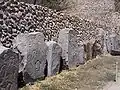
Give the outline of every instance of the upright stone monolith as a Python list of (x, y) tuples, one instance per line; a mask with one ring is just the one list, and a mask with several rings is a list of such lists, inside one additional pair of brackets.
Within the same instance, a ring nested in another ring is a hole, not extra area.
[(47, 57), (48, 67), (47, 66), (48, 74), (46, 75), (50, 76), (55, 75), (58, 73), (59, 73), (60, 69), (60, 65), (62, 53), (62, 49), (57, 43), (53, 41), (48, 41), (50, 42), (46, 42), (46, 43), (48, 47), (48, 53)]
[[(83, 64), (84, 63), (84, 54), (83, 55), (84, 52), (85, 51), (81, 50), (81, 46), (78, 46), (77, 40), (77, 36), (78, 32), (72, 29), (66, 28), (62, 30), (61, 30), (59, 34), (59, 37), (58, 42), (62, 48), (63, 52), (62, 53), (62, 58), (66, 61), (68, 66), (71, 67), (76, 66), (80, 64)], [(81, 57), (82, 54), (83, 56), (82, 55), (83, 58), (79, 58)]]
[(89, 42), (86, 44), (87, 49), (86, 47), (86, 58), (87, 60), (91, 60), (92, 58), (93, 49), (92, 51), (93, 43)]
[(110, 32), (106, 32), (104, 36), (104, 43), (103, 52), (105, 53), (109, 53), (113, 55), (120, 55), (120, 35), (117, 34), (113, 32), (112, 33)]
[(0, 90), (18, 90), (18, 80), (17, 82), (18, 77), (19, 65), (19, 54), (16, 53), (12, 50), (4, 47), (0, 45)]
[(47, 47), (44, 41), (44, 35), (42, 33), (38, 32), (32, 32), (34, 33), (22, 34), (18, 35), (15, 41), (15, 46), (13, 47), (17, 47), (17, 48), (21, 53), (21, 54), (23, 57), (21, 64), (20, 62), (19, 72), (23, 72), (23, 78), (26, 83), (31, 82), (39, 78), (44, 78), (45, 74), (46, 64), (47, 60), (46, 62), (47, 54)]
[(113, 55), (120, 55), (120, 36), (115, 34), (113, 34), (109, 36), (110, 38), (109, 37), (111, 45), (110, 44), (111, 49), (110, 47), (110, 53)]

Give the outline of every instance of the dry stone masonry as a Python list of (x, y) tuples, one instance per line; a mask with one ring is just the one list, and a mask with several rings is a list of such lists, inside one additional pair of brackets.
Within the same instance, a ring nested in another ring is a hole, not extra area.
[[(54, 38), (58, 38), (59, 32), (61, 29), (68, 28), (72, 28), (80, 33), (77, 34), (78, 39), (80, 40), (79, 41), (89, 40), (96, 37), (94, 36), (98, 33), (94, 32), (97, 26), (99, 26), (100, 25), (95, 25), (94, 23), (84, 20), (78, 18), (74, 16), (66, 15), (63, 13), (54, 11), (45, 7), (44, 7), (37, 5), (27, 4), (23, 2), (19, 2), (15, 0), (9, 0), (11, 1), (4, 2), (4, 1), (0, 3), (0, 38), (3, 45), (7, 47), (12, 47), (12, 41), (18, 34), (28, 32), (36, 32), (38, 31), (43, 33), (45, 37), (45, 40), (49, 41), (50, 40)], [(57, 42), (57, 39), (56, 40)]]

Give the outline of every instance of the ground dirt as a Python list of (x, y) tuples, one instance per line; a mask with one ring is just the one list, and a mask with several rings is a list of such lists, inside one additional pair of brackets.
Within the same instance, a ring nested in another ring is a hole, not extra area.
[(117, 82), (110, 81), (112, 82), (107, 83), (107, 85), (103, 87), (104, 88), (100, 90), (120, 90), (120, 75), (119, 73), (118, 80)]
[[(34, 83), (34, 85), (27, 85), (19, 90), (120, 90), (119, 87), (120, 82), (119, 78), (117, 83), (115, 82), (116, 68), (116, 64), (114, 63), (118, 62), (118, 70), (119, 70), (120, 70), (120, 56), (115, 56), (105, 55), (107, 56), (102, 56), (95, 58), (97, 59), (90, 60), (84, 65), (78, 66), (80, 67), (69, 69), (71, 70), (66, 70), (57, 75), (52, 77), (48, 77), (43, 81), (39, 81), (39, 80)], [(118, 71), (118, 73), (120, 72)]]

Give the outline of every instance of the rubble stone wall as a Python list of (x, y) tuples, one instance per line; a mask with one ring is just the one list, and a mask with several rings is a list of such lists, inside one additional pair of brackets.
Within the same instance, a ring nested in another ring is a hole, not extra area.
[(66, 15), (63, 13), (54, 11), (45, 7), (39, 6), (37, 5), (27, 4), (23, 2), (19, 2), (15, 0), (10, 0), (12, 1), (2, 2), (0, 4), (0, 40), (4, 46), (8, 47), (12, 47), (12, 41), (17, 35), (21, 33), (32, 32), (41, 32), (44, 34), (45, 38), (45, 40), (49, 41), (53, 39), (55, 41), (57, 41), (59, 33), (60, 30), (66, 28), (71, 28), (79, 32), (77, 35), (79, 41), (89, 40), (96, 37), (97, 35), (97, 31), (94, 30), (98, 27), (103, 27), (99, 25), (97, 25), (94, 23), (90, 22), (86, 20), (80, 19), (74, 16)]

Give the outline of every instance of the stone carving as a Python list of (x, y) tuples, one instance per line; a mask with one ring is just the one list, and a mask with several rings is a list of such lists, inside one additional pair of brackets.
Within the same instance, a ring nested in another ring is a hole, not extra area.
[(69, 67), (76, 66), (80, 64), (84, 63), (84, 59), (81, 59), (80, 57), (81, 53), (85, 53), (79, 49), (82, 47), (79, 47), (77, 41), (76, 36), (78, 32), (74, 30), (67, 28), (62, 30), (61, 30), (59, 34), (59, 37), (58, 42), (62, 48), (63, 52), (62, 53), (62, 58), (65, 59), (65, 60), (67, 63)]
[(19, 54), (16, 53), (12, 50), (4, 47), (0, 45), (0, 90), (18, 90), (18, 86), (17, 85), (18, 81), (17, 80), (18, 76), (19, 64)]
[[(21, 34), (17, 36), (16, 41), (15, 39), (14, 44), (15, 42), (14, 47), (17, 47), (23, 57), (22, 62), (20, 64), (19, 68), (19, 72), (23, 72), (23, 76), (26, 83), (30, 82), (31, 80), (35, 80), (39, 78), (44, 78), (45, 74), (44, 72), (45, 72), (46, 65), (47, 51), (47, 47), (44, 41), (44, 37), (42, 33), (38, 32), (34, 32), (34, 33), (25, 34)], [(29, 75), (29, 79), (28, 77)]]
[(48, 69), (48, 74), (46, 75), (50, 76), (55, 75), (58, 73), (59, 73), (60, 69), (60, 64), (62, 53), (62, 49), (57, 43), (53, 41), (48, 41), (50, 42), (46, 42), (46, 43), (48, 47), (48, 53), (47, 57), (48, 67), (47, 71)]

